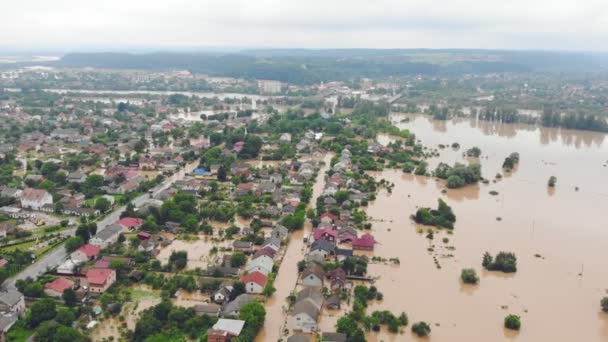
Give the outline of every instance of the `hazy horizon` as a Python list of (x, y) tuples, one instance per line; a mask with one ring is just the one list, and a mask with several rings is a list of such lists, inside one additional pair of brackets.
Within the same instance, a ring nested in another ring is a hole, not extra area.
[(38, 1), (9, 1), (3, 3), (4, 13), (9, 14), (0, 24), (0, 51), (59, 51), (63, 53), (79, 51), (195, 51), (205, 49), (225, 50), (302, 48), (309, 49), (354, 48), (409, 49), (413, 48), (452, 49), (524, 50), (606, 52), (608, 48), (605, 43), (608, 36), (608, 2), (597, 0), (582, 0), (574, 3), (566, 0), (515, 0), (507, 3), (475, 0), (456, 0), (448, 2), (438, 0), (405, 2), (392, 0), (366, 1), (361, 0), (311, 1), (291, 1), (263, 0), (255, 1), (229, 0), (221, 2), (179, 0), (170, 2), (134, 0), (128, 1), (109, 0), (94, 4), (70, 0)]

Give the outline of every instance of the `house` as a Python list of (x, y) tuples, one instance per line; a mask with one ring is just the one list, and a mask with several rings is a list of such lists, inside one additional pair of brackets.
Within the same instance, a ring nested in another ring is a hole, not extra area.
[(233, 337), (237, 337), (240, 335), (243, 328), (246, 322), (242, 320), (228, 319), (220, 318), (207, 333), (208, 337), (207, 342), (220, 342), (229, 341)]
[(229, 285), (225, 285), (227, 286), (222, 286), (216, 291), (212, 294), (212, 301), (218, 304), (222, 304), (227, 300), (228, 300), (233, 290), (233, 286)]
[(352, 249), (348, 249), (336, 248), (335, 253), (337, 261), (340, 262), (344, 261), (344, 260), (353, 256), (353, 252)]
[(196, 304), (193, 308), (196, 315), (200, 316), (207, 315), (213, 317), (218, 317), (220, 313), (221, 309), (222, 308), (218, 305), (213, 304), (209, 305), (200, 304)]
[(241, 252), (247, 254), (249, 254), (253, 252), (253, 244), (254, 243), (245, 241), (235, 240), (233, 243), (233, 251), (236, 252)]
[(252, 258), (252, 260), (257, 258), (265, 256), (271, 258), (273, 260), (277, 252), (273, 249), (269, 247), (265, 247), (256, 251)]
[(333, 227), (330, 227), (326, 228), (319, 228), (315, 229), (313, 233), (313, 237), (315, 241), (323, 239), (329, 242), (335, 243), (337, 239), (338, 235), (338, 231), (332, 228)]
[(81, 184), (85, 182), (87, 177), (87, 175), (86, 174), (82, 172), (77, 171), (70, 173), (67, 177), (67, 181), (70, 183), (74, 183)]
[(143, 240), (142, 242), (141, 240), (138, 246), (138, 251), (146, 253), (152, 253), (155, 251), (156, 247), (156, 245), (154, 241), (152, 240)]
[(307, 256), (307, 261), (313, 261), (319, 263), (323, 263), (327, 257), (335, 253), (335, 245), (327, 240), (321, 239), (313, 242), (310, 250)]
[(239, 142), (234, 143), (232, 150), (232, 152), (239, 153), (242, 151), (245, 145), (245, 142), (241, 141), (237, 141)]
[(369, 234), (364, 234), (359, 238), (355, 239), (352, 244), (352, 248), (355, 250), (374, 250), (375, 240), (373, 236)]
[(291, 335), (287, 340), (287, 342), (310, 342), (310, 338), (308, 335), (304, 334), (293, 334), (295, 335)]
[(203, 168), (198, 168), (193, 171), (193, 176), (197, 179), (210, 179), (214, 178), (214, 173), (210, 171)]
[(255, 272), (247, 274), (241, 278), (241, 282), (245, 283), (246, 293), (261, 294), (267, 282), (267, 276), (259, 271), (255, 271)]
[(233, 300), (223, 305), (221, 312), (223, 317), (230, 316), (238, 316), (242, 306), (250, 302), (254, 301), (253, 297), (245, 293), (238, 296)]
[(358, 234), (356, 230), (357, 229), (355, 229), (351, 227), (344, 227), (338, 230), (338, 240), (340, 243), (347, 242), (352, 242), (356, 239)]
[(45, 288), (44, 292), (48, 295), (54, 297), (61, 297), (64, 291), (68, 289), (73, 289), (75, 284), (72, 281), (62, 277), (60, 277), (50, 282), (45, 284)]
[(299, 331), (306, 333), (311, 333), (317, 330), (318, 327), (317, 322), (320, 312), (315, 305), (308, 301), (302, 301), (296, 303), (292, 312), (288, 318), (287, 327), (292, 330)]
[(318, 287), (323, 287), (323, 280), (325, 276), (323, 269), (318, 265), (314, 263), (310, 263), (302, 273), (302, 278), (301, 276), (303, 286)]
[(53, 198), (51, 194), (44, 190), (37, 189), (31, 188), (27, 188), (23, 190), (20, 198), (21, 206), (22, 208), (34, 210), (39, 210), (45, 205), (53, 205)]
[(252, 260), (245, 266), (246, 271), (249, 273), (255, 272), (259, 272), (267, 276), (273, 269), (274, 263), (272, 259), (267, 257), (259, 257)]
[(72, 253), (71, 253), (70, 257), (75, 263), (80, 264), (84, 263), (88, 261), (93, 260), (98, 256), (100, 252), (100, 248), (96, 246), (89, 244), (85, 244)]
[(140, 218), (128, 217), (124, 217), (117, 221), (115, 224), (122, 226), (125, 229), (130, 231), (138, 229), (144, 222), (144, 220)]
[(330, 272), (328, 276), (330, 280), (330, 290), (333, 292), (342, 290), (346, 284), (346, 275), (345, 271), (341, 268), (338, 268)]
[(306, 301), (310, 301), (314, 305), (320, 310), (321, 310), (324, 301), (324, 297), (320, 289), (312, 287), (307, 287), (299, 292), (296, 298), (296, 302)]
[(18, 314), (12, 313), (8, 313), (10, 314), (0, 314), (0, 342), (2, 342), (6, 341), (6, 334), (17, 321), (19, 317)]
[(25, 305), (24, 296), (18, 291), (14, 289), (8, 289), (0, 291), (0, 313), (14, 313), (20, 315), (25, 309)]
[(281, 240), (277, 238), (273, 237), (269, 237), (271, 238), (266, 239), (262, 245), (262, 248), (268, 247), (278, 252), (281, 246)]
[(150, 233), (146, 232), (140, 232), (137, 234), (137, 238), (141, 241), (145, 241), (149, 240), (152, 236)]
[(89, 241), (89, 243), (102, 249), (103, 249), (112, 244), (118, 241), (119, 236), (123, 230), (123, 226), (113, 224), (108, 226), (104, 229), (100, 231), (93, 237)]
[(273, 237), (281, 240), (285, 240), (287, 237), (289, 233), (288, 229), (285, 227), (281, 225), (276, 225), (271, 232), (271, 237)]
[(338, 220), (338, 216), (333, 214), (329, 212), (325, 212), (319, 216), (320, 221), (326, 223), (331, 223), (337, 220)]
[(332, 293), (327, 299), (327, 308), (330, 309), (334, 310), (338, 310), (341, 308), (341, 304), (340, 295), (337, 293)]
[(106, 291), (116, 280), (116, 274), (115, 270), (109, 269), (97, 269), (96, 268), (85, 271), (85, 278), (81, 282), (84, 286), (88, 286), (90, 292), (95, 293), (102, 293)]
[(328, 332), (323, 332), (322, 335), (321, 340), (324, 342), (346, 342), (347, 340), (347, 335), (342, 333)]

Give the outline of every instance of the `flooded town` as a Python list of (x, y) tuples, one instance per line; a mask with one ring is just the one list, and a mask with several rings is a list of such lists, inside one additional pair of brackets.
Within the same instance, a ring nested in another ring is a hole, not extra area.
[(608, 258), (608, 213), (608, 59), (603, 53), (456, 49), (278, 49), (234, 49), (200, 52), (118, 52), (0, 53), (0, 341), (24, 342), (157, 341), (253, 342), (542, 341), (608, 341), (608, 275), (604, 263)]

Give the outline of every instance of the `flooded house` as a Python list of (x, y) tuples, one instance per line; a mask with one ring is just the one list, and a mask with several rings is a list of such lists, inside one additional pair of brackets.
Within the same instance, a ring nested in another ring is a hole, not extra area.
[(267, 282), (267, 276), (259, 271), (256, 271), (245, 275), (241, 278), (241, 282), (245, 283), (246, 292), (254, 294), (261, 294)]
[(318, 330), (318, 319), (320, 314), (320, 310), (314, 304), (307, 300), (303, 300), (295, 304), (293, 309), (288, 318), (287, 325), (288, 328), (295, 331), (300, 331), (306, 333), (311, 333)]
[(325, 276), (325, 274), (323, 270), (318, 264), (314, 263), (310, 263), (302, 273), (301, 280), (302, 285), (310, 287), (322, 287)]

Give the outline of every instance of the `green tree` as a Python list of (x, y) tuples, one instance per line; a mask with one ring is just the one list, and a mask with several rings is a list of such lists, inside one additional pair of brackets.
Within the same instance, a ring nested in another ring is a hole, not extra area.
[(521, 320), (519, 316), (511, 314), (510, 314), (505, 317), (504, 323), (504, 327), (508, 329), (515, 330), (520, 330), (521, 324)]
[(76, 305), (77, 301), (77, 299), (76, 294), (74, 290), (70, 288), (68, 288), (63, 292), (62, 297), (65, 303), (68, 307), (72, 307)]
[(464, 283), (471, 284), (476, 284), (479, 282), (479, 278), (476, 273), (475, 269), (470, 268), (466, 268), (461, 271), (461, 278)]
[(76, 317), (74, 312), (72, 309), (66, 308), (59, 308), (55, 317), (55, 321), (56, 321), (61, 324), (67, 326), (71, 326), (71, 325), (74, 321)]
[(37, 327), (41, 323), (53, 319), (56, 315), (56, 304), (54, 300), (50, 298), (45, 298), (35, 302), (30, 308), (30, 312), (27, 319), (30, 326), (33, 327)]
[(604, 312), (608, 312), (608, 297), (603, 297), (600, 303), (600, 304)]
[(72, 252), (77, 249), (84, 244), (83, 238), (79, 236), (75, 236), (66, 240), (65, 247), (65, 248), (68, 252)]
[(230, 257), (231, 266), (234, 267), (238, 268), (244, 265), (247, 261), (247, 256), (244, 254), (239, 252), (235, 252), (237, 253), (232, 254), (231, 259)]
[(110, 201), (107, 199), (103, 197), (99, 197), (95, 202), (94, 207), (102, 213), (105, 213), (111, 206)]
[(412, 332), (413, 332), (420, 337), (423, 337), (429, 335), (431, 331), (431, 329), (430, 325), (423, 321), (416, 323), (412, 325)]

